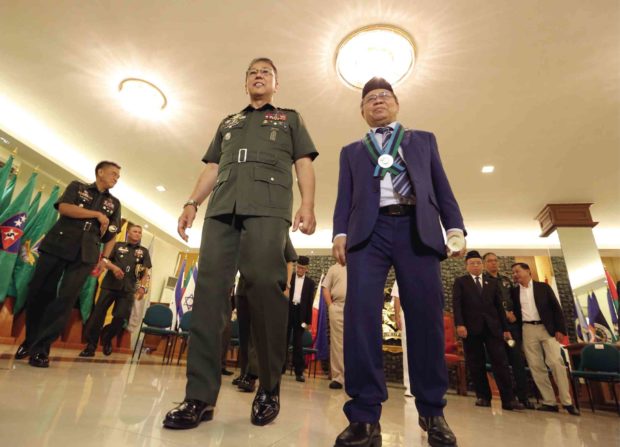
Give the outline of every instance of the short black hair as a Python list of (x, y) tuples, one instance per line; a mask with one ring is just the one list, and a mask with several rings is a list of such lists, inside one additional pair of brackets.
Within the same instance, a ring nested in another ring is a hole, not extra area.
[(106, 160), (98, 162), (95, 168), (95, 174), (97, 175), (98, 170), (101, 169), (105, 168), (109, 166), (113, 166), (119, 169), (121, 169), (121, 166), (118, 164), (112, 161), (108, 161)]
[(130, 222), (127, 225), (127, 231), (135, 227), (142, 229), (142, 227), (141, 225)]
[(511, 269), (517, 266), (521, 267), (521, 268), (530, 272), (531, 272), (531, 270), (528, 264), (523, 262), (518, 262), (511, 265)]
[(487, 257), (491, 255), (493, 255), (497, 257), (497, 255), (493, 252), (489, 252), (485, 253), (482, 257), (483, 261), (486, 260)]
[(246, 71), (246, 76), (247, 78), (247, 73), (255, 63), (262, 62), (264, 62), (270, 65), (274, 71), (274, 74), (277, 80), (278, 73), (277, 69), (274, 63), (270, 58), (264, 57), (257, 57), (250, 62)]

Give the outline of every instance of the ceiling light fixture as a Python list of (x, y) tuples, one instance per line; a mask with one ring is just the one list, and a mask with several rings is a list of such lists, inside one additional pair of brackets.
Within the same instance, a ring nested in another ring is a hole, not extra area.
[(491, 165), (485, 165), (487, 166), (483, 166), (481, 170), (482, 173), (493, 173), (495, 168)]
[(355, 30), (344, 38), (337, 49), (335, 63), (337, 73), (344, 83), (354, 88), (361, 89), (368, 80), (375, 76), (379, 76), (384, 78), (393, 85), (401, 81), (413, 68), (415, 61), (415, 49), (411, 36), (402, 29), (389, 25), (372, 25)]
[(148, 118), (155, 118), (160, 116), (160, 112), (166, 108), (168, 101), (162, 90), (154, 84), (143, 79), (137, 78), (126, 78), (119, 83), (118, 89), (122, 102), (124, 108), (135, 115)]
[(156, 190), (160, 192), (165, 192), (166, 190), (166, 188), (162, 185), (158, 185), (157, 187), (156, 185)]

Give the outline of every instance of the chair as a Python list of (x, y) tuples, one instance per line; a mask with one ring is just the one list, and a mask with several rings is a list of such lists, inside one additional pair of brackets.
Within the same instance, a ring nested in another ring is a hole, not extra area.
[(444, 318), (445, 348), (445, 358), (448, 368), (454, 368), (456, 375), (456, 390), (459, 395), (467, 395), (467, 384), (465, 364), (462, 348), (457, 340), (453, 317), (451, 314), (445, 313)]
[[(575, 379), (582, 378), (585, 380), (590, 405), (593, 413), (595, 411), (592, 396), (590, 385), (590, 381), (607, 382), (612, 390), (617, 410), (620, 416), (620, 408), (617, 395), (615, 389), (615, 384), (620, 383), (620, 353), (614, 345), (602, 343), (595, 343), (587, 346), (582, 350), (580, 364), (578, 369), (571, 371), (571, 378), (574, 386)], [(578, 400), (576, 395), (575, 400), (578, 406)]]
[[(179, 325), (179, 332), (177, 333), (177, 337), (180, 337), (182, 340), (178, 356), (177, 365), (179, 365), (182, 356), (188, 344), (190, 324), (191, 320), (192, 311), (190, 310), (182, 315)], [(176, 347), (176, 340), (175, 345)]]
[[(171, 363), (172, 349), (172, 342), (178, 333), (170, 328), (172, 324), (173, 315), (171, 310), (168, 306), (160, 304), (155, 304), (148, 308), (141, 323), (136, 342), (132, 355), (132, 359), (134, 358), (142, 333), (145, 335), (155, 335), (166, 339), (166, 347), (163, 355), (162, 364), (169, 360)], [(144, 337), (142, 337), (142, 341), (138, 355), (137, 362), (140, 359)]]
[[(314, 343), (311, 332), (305, 329), (302, 339), (302, 352), (307, 363), (308, 362), (312, 362), (319, 350), (313, 348), (313, 343)], [(316, 361), (314, 361), (314, 369), (313, 378), (316, 378)], [(309, 363), (309, 374), (312, 368), (312, 363)]]

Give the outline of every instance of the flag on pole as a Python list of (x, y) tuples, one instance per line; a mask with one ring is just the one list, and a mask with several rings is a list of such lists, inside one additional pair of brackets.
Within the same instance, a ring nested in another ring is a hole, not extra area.
[(4, 165), (0, 170), (0, 200), (4, 194), (5, 189), (7, 181), (11, 172), (13, 161), (13, 156), (10, 156), (7, 160)]
[(33, 173), (28, 182), (24, 188), (17, 197), (0, 215), (0, 302), (4, 301), (8, 291), (21, 242), (27, 222), (27, 214), (38, 173)]
[(17, 314), (24, 306), (26, 301), (28, 286), (34, 272), (39, 256), (39, 247), (46, 234), (55, 223), (58, 215), (54, 205), (59, 195), (59, 186), (54, 186), (48, 199), (34, 217), (29, 217), (25, 228), (21, 246), (19, 252), (19, 256), (16, 261), (12, 277), (12, 283), (8, 294), (15, 297), (14, 314)]
[(183, 295), (177, 308), (177, 314), (180, 322), (180, 320), (185, 312), (192, 310), (193, 304), (195, 287), (197, 276), (197, 264), (189, 271), (188, 275), (190, 279), (183, 291)]
[[(13, 174), (10, 178), (2, 196), (0, 200), (0, 214), (4, 212), (8, 207), (11, 202), (16, 183), (17, 176)], [(28, 200), (28, 205), (30, 202), (30, 197)]]
[(588, 297), (588, 314), (589, 326), (594, 332), (597, 339), (604, 342), (611, 341), (615, 339), (611, 330), (610, 326), (603, 315), (599, 306), (598, 301), (594, 292), (592, 292)]
[(175, 289), (174, 294), (174, 298), (169, 305), (173, 313), (173, 328), (177, 328), (180, 321), (180, 317), (178, 315), (178, 308), (180, 303), (183, 296), (184, 288), (183, 286), (184, 282), (184, 274), (186, 266), (186, 259), (183, 259), (179, 272)]
[(589, 342), (590, 338), (590, 334), (586, 320), (577, 297), (575, 297), (574, 301), (575, 319), (575, 323), (576, 331), (578, 339), (584, 342)]
[(612, 330), (615, 339), (619, 333), (618, 328), (618, 316), (616, 308), (613, 303), (612, 294), (611, 290), (608, 287), (607, 292), (607, 298), (609, 310), (611, 316)]
[(325, 360), (329, 358), (329, 345), (327, 335), (327, 306), (324, 299), (322, 283), (325, 275), (322, 274), (317, 291), (318, 299), (315, 299), (315, 305), (318, 300), (318, 312), (315, 339), (314, 345), (317, 350), (317, 360)]
[(38, 191), (35, 197), (32, 201), (28, 210), (28, 219), (31, 220), (34, 218), (38, 211), (42, 192)]
[(93, 268), (90, 274), (86, 280), (80, 292), (79, 299), (79, 305), (81, 317), (84, 324), (88, 319), (94, 306), (94, 302), (95, 293), (98, 292), (98, 279), (102, 272), (102, 271), (99, 267), (99, 262)]
[[(613, 279), (607, 270), (608, 269), (605, 269), (605, 273), (608, 286), (609, 289), (611, 294), (611, 298), (616, 301), (619, 299), (618, 291), (616, 287), (616, 285)], [(616, 307), (617, 309), (617, 304)]]

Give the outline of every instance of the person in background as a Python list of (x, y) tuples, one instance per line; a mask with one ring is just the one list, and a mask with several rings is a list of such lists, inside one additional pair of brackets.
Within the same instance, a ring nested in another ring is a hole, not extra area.
[(404, 315), (400, 301), (398, 285), (397, 281), (395, 281), (391, 291), (391, 295), (393, 299), (393, 303), (395, 314), (395, 321), (400, 332), (401, 336), (401, 342), (403, 358), (403, 384), (406, 388), (404, 393), (405, 397), (412, 397), (411, 388), (408, 370), (407, 346), (406, 331), (406, 325)]
[(342, 389), (344, 382), (343, 338), (343, 321), (344, 309), (346, 298), (346, 286), (347, 278), (346, 267), (336, 263), (330, 267), (321, 285), (323, 289), (323, 295), (328, 312), (329, 317), (330, 337), (330, 358), (331, 380), (329, 387), (331, 389)]

